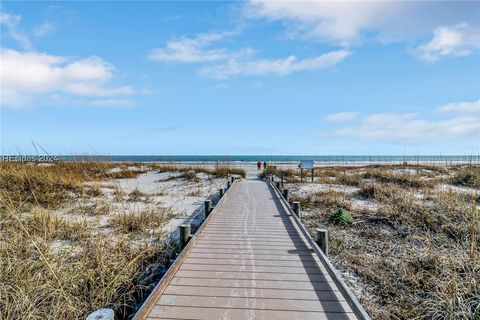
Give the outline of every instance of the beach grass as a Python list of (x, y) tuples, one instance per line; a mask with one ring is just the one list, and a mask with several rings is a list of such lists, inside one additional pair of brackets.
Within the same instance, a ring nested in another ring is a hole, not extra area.
[[(343, 272), (349, 285), (373, 319), (480, 319), (480, 189), (477, 182), (480, 166), (432, 167), (407, 167), (399, 165), (317, 168), (315, 183), (299, 183), (299, 172), (289, 173), (289, 187), (292, 200), (300, 201), (303, 209), (301, 217), (313, 235), (316, 227), (327, 227), (329, 231), (330, 256), (335, 266)], [(331, 219), (337, 210), (344, 210), (351, 213), (352, 223), (338, 225)]]
[[(116, 181), (123, 179), (133, 179), (146, 172), (182, 172), (183, 178), (193, 179), (201, 171), (212, 177), (225, 177), (232, 174), (245, 175), (245, 171), (221, 166), (210, 168), (183, 168), (158, 164), (87, 162), (29, 163), (0, 162), (0, 319), (83, 319), (90, 313), (99, 308), (113, 308), (118, 319), (126, 319), (141, 302), (152, 288), (153, 281), (161, 276), (170, 261), (173, 248), (166, 244), (167, 233), (163, 228), (171, 219), (174, 214), (171, 209), (158, 207), (154, 210), (131, 210), (128, 201), (147, 201), (148, 196), (136, 188), (127, 194)], [(112, 198), (108, 198), (101, 186), (106, 182), (110, 183)], [(122, 208), (123, 212), (119, 214), (113, 212), (112, 201)], [(199, 192), (189, 191), (199, 197)]]

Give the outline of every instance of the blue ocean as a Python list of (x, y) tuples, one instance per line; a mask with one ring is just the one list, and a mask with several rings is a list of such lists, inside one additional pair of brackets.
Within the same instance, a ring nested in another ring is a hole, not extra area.
[(259, 161), (282, 162), (297, 162), (305, 160), (311, 160), (321, 163), (375, 163), (404, 162), (413, 163), (417, 162), (426, 163), (436, 163), (441, 162), (448, 163), (463, 162), (480, 163), (480, 155), (315, 155), (217, 155), (97, 155), (93, 156), (71, 155), (56, 156), (61, 161), (73, 161), (77, 160), (86, 161), (134, 162), (254, 162)]

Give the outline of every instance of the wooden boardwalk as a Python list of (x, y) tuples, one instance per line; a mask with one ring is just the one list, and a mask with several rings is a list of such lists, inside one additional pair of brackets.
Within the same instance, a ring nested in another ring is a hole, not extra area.
[(331, 277), (294, 220), (284, 202), (279, 199), (279, 195), (270, 183), (259, 180), (244, 180), (233, 185), (201, 229), (193, 241), (187, 248), (166, 279), (160, 283), (134, 319), (276, 319), (357, 319), (346, 298)]

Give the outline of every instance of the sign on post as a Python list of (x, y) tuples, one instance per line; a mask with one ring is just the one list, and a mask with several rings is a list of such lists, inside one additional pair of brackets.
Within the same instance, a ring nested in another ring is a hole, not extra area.
[(313, 169), (314, 165), (314, 161), (312, 160), (304, 160), (300, 162), (300, 166), (298, 166), (302, 169)]
[(301, 170), (301, 180), (303, 183), (303, 169), (309, 169), (313, 170), (311, 171), (312, 175), (311, 174), (312, 182), (314, 181), (314, 161), (312, 160), (302, 160), (299, 166)]

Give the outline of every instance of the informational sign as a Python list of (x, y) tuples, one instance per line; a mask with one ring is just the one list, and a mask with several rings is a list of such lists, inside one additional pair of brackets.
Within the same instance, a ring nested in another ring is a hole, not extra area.
[(314, 167), (314, 161), (312, 160), (303, 160), (302, 162), (301, 160), (299, 167), (302, 169), (313, 169)]

